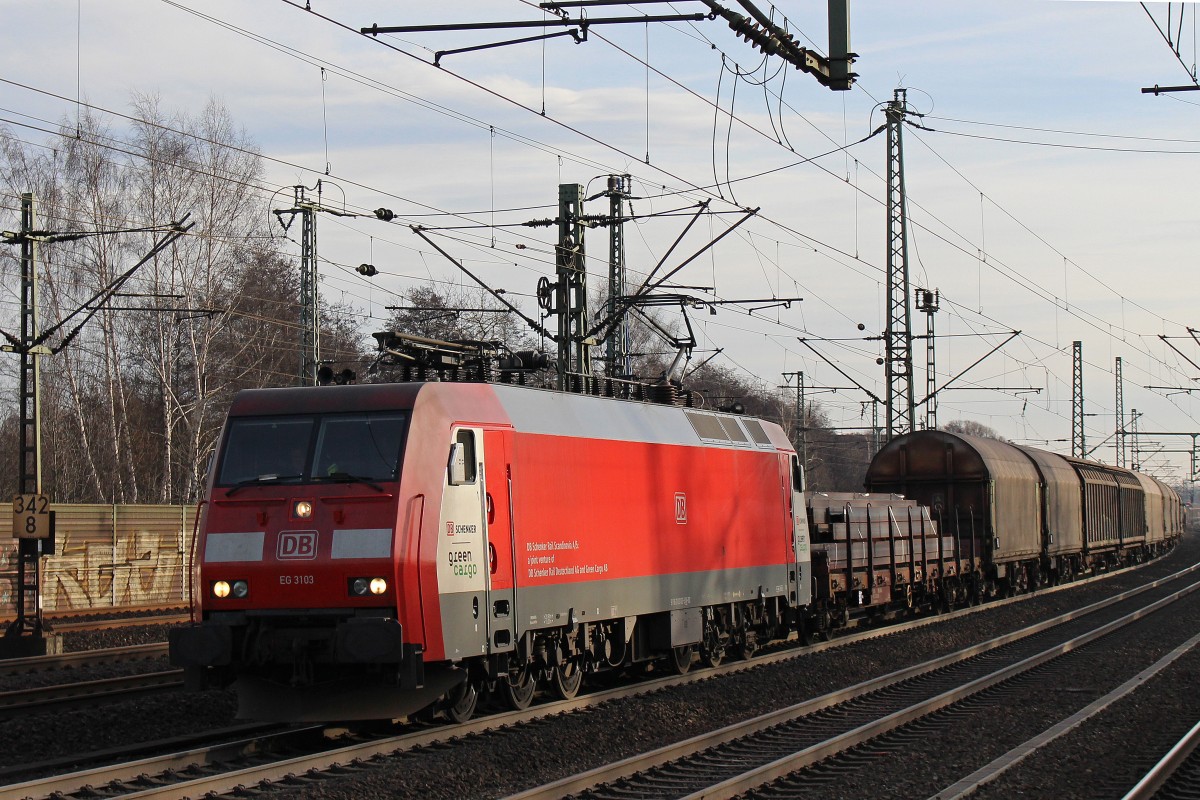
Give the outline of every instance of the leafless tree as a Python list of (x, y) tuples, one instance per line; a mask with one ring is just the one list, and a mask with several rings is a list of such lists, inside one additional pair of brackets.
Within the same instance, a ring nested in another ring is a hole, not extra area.
[[(58, 501), (189, 502), (199, 495), (204, 466), (232, 394), (240, 388), (296, 383), (298, 371), (298, 268), (284, 255), (283, 240), (269, 236), (266, 196), (260, 191), (261, 160), (252, 141), (215, 100), (194, 114), (166, 111), (154, 95), (134, 96), (131, 128), (118, 134), (87, 113), (64, 127), (53, 148), (27, 143), (0, 129), (0, 180), (4, 187), (3, 215), (14, 218), (21, 192), (35, 193), (41, 229), (101, 233), (164, 224), (190, 214), (191, 232), (144, 264), (109, 303), (103, 305), (59, 354), (43, 358), (43, 462), (46, 479)], [(42, 328), (63, 319), (149, 252), (155, 233), (123, 233), (88, 236), (39, 248)], [(361, 336), (349, 309), (326, 305), (322, 335), (333, 355), (348, 363), (362, 363)], [(8, 302), (0, 306), (0, 328), (19, 330), (14, 289), (9, 288)], [(10, 252), (0, 252), (0, 271), (6, 287), (16, 287), (17, 261)]]
[(978, 422), (970, 420), (954, 420), (941, 425), (940, 429), (947, 432), (996, 439), (1002, 441), (1008, 441), (1004, 437), (1000, 436), (995, 430), (988, 426)]

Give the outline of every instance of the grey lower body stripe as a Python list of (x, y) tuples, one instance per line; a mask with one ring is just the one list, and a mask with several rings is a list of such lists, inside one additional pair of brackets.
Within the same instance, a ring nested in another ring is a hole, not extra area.
[[(729, 603), (752, 601), (762, 597), (787, 596), (792, 565), (765, 566), (645, 577), (602, 580), (534, 587), (517, 586), (510, 620), (492, 621), (492, 626), (513, 629), (518, 640), (526, 631), (567, 625), (573, 615), (576, 622), (588, 622)], [(475, 616), (475, 608), (490, 614), (484, 591), (440, 594), (443, 635), (448, 659), (480, 654), (486, 642), (486, 621)]]
[(264, 539), (264, 531), (251, 531), (253, 532), (209, 533), (205, 538), (204, 563), (239, 562), (259, 562), (263, 561)]
[(389, 528), (376, 528), (372, 529), (342, 529), (333, 531), (331, 559), (352, 559), (387, 558), (391, 556), (394, 531)]

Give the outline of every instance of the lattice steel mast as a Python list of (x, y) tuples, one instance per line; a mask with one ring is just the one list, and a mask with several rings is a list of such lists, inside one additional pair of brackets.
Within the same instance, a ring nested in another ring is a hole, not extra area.
[(1072, 370), (1072, 456), (1079, 458), (1085, 457), (1086, 447), (1084, 424), (1083, 378), (1082, 369), (1083, 365), (1081, 341), (1073, 341)]
[(938, 291), (931, 292), (918, 288), (918, 310), (926, 314), (926, 404), (925, 429), (934, 429), (938, 428), (937, 417), (937, 408), (938, 400), (937, 396), (935, 346), (935, 314), (940, 308), (940, 296)]
[[(317, 372), (320, 366), (319, 319), (319, 295), (317, 287), (317, 246), (315, 216), (320, 207), (320, 202), (307, 199), (305, 185), (292, 186), (294, 193), (294, 203), (292, 208), (274, 210), (285, 230), (297, 214), (301, 217), (300, 295), (299, 299), (301, 336), (298, 369), (298, 380), (300, 385), (317, 385)], [(288, 223), (283, 222), (283, 214), (290, 215)]]
[[(35, 221), (33, 194), (23, 192), (21, 199), (20, 279), (21, 283), (21, 336), (19, 378), (19, 459), (18, 490), (21, 495), (40, 495), (42, 488), (40, 461), (41, 442), (40, 425), (40, 353), (34, 349), (39, 331), (34, 227)], [(18, 571), (15, 590), (16, 618), (6, 632), (8, 636), (19, 636), (28, 633), (37, 638), (43, 637), (45, 627), (40, 598), (40, 558), (44, 546), (41, 539), (19, 538), (18, 543), (17, 563)]]
[[(341, 217), (353, 217), (358, 215), (346, 211), (324, 206), (321, 199), (324, 182), (318, 179), (315, 188), (318, 197), (315, 201), (306, 196), (307, 188), (302, 185), (293, 186), (294, 198), (293, 208), (273, 210), (285, 232), (296, 215), (301, 216), (300, 305), (300, 321), (301, 335), (298, 374), (299, 385), (317, 385), (321, 362), (320, 357), (318, 265), (316, 214), (322, 212)], [(385, 222), (393, 218), (392, 211), (380, 208), (374, 215)], [(363, 264), (357, 271), (368, 277), (375, 274), (374, 266)], [(284, 215), (288, 215), (288, 220), (284, 222)]]
[(888, 161), (887, 176), (888, 305), (885, 338), (885, 378), (887, 385), (886, 414), (886, 435), (888, 440), (912, 430), (915, 403), (913, 377), (910, 288), (907, 254), (907, 233), (906, 204), (903, 165), (902, 129), (907, 110), (905, 89), (897, 89), (886, 109)]
[(557, 341), (558, 389), (569, 389), (569, 375), (573, 373), (585, 376), (591, 376), (590, 343), (584, 338), (588, 329), (587, 291), (583, 213), (583, 186), (576, 184), (559, 184), (558, 240), (556, 259), (555, 310), (558, 316)]
[(1131, 409), (1130, 420), (1130, 435), (1132, 439), (1130, 468), (1135, 471), (1139, 471), (1142, 469), (1140, 453), (1140, 443), (1138, 425), (1138, 413), (1135, 409)]
[(626, 274), (623, 207), (630, 195), (630, 175), (609, 175), (607, 192), (610, 202), (610, 215), (609, 314), (616, 314), (616, 321), (609, 330), (606, 340), (607, 344), (608, 377), (626, 379), (631, 378), (632, 368), (629, 350), (629, 339), (627, 315), (618, 311), (618, 307), (626, 293)]
[(794, 433), (793, 443), (797, 450), (800, 462), (807, 472), (808, 467), (807, 458), (807, 405), (805, 393), (805, 373), (802, 371), (781, 373), (785, 380), (785, 384), (782, 388), (789, 388), (791, 377), (797, 378), (793, 429)]
[(1116, 465), (1123, 468), (1126, 463), (1125, 428), (1123, 406), (1123, 365), (1121, 356), (1116, 356), (1115, 361), (1115, 404), (1116, 428), (1115, 432), (1116, 440)]

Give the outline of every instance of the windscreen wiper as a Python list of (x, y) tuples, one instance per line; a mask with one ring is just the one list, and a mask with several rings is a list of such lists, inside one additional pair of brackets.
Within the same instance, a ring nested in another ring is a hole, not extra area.
[(350, 482), (361, 483), (366, 485), (378, 492), (383, 493), (385, 490), (371, 479), (366, 477), (353, 474), (346, 472), (339, 471), (328, 474), (327, 476), (315, 477), (313, 481)]
[(284, 481), (301, 479), (303, 476), (299, 474), (291, 475), (264, 474), (256, 477), (244, 480), (237, 483), (227, 492), (226, 496), (230, 497), (245, 488), (256, 485), (272, 484)]

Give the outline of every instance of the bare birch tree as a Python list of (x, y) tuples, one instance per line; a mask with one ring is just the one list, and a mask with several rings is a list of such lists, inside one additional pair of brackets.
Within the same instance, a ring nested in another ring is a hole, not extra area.
[[(90, 114), (64, 127), (52, 148), (29, 143), (0, 128), (0, 180), (4, 188), (3, 214), (15, 217), (21, 192), (34, 192), (39, 206), (39, 228), (56, 231), (107, 232), (164, 224), (190, 214), (191, 233), (145, 263), (114, 299), (99, 310), (59, 354), (43, 359), (43, 469), (58, 501), (189, 502), (199, 496), (205, 464), (232, 394), (242, 387), (292, 384), (297, 343), (298, 278), (268, 233), (267, 195), (259, 184), (263, 165), (254, 145), (221, 104), (212, 100), (196, 114), (168, 112), (154, 95), (138, 95), (132, 100), (134, 124), (119, 136)], [(63, 319), (149, 252), (153, 234), (93, 235), (40, 248), (42, 327)], [(360, 335), (345, 309), (329, 308), (328, 331), (341, 359), (361, 362)], [(15, 290), (8, 288), (7, 302), (0, 307), (0, 328), (19, 330)], [(0, 253), (0, 269), (6, 287), (15, 287), (18, 263), (11, 253)]]

